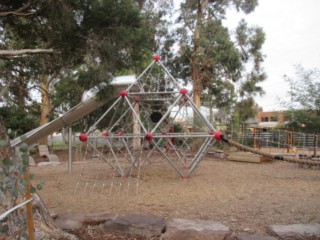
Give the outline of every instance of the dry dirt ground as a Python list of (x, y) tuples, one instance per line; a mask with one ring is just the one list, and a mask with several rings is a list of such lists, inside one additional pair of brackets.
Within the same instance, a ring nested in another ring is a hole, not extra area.
[(46, 182), (43, 188), (39, 193), (51, 213), (65, 216), (82, 213), (108, 212), (121, 215), (132, 214), (151, 214), (164, 217), (167, 221), (174, 218), (213, 220), (223, 223), (236, 233), (245, 232), (252, 232), (265, 234), (265, 226), (273, 224), (320, 223), (320, 170), (304, 169), (295, 164), (279, 161), (256, 163), (237, 162), (211, 158), (204, 159), (191, 177), (186, 181), (180, 178), (171, 166), (166, 163), (156, 163), (145, 166), (137, 179), (138, 172), (133, 172), (131, 177), (124, 179), (118, 178), (103, 161), (91, 160), (73, 163), (72, 175), (68, 173), (67, 157), (60, 154), (61, 164), (57, 166), (41, 166), (31, 167), (31, 172), (35, 174), (37, 178), (45, 178)]

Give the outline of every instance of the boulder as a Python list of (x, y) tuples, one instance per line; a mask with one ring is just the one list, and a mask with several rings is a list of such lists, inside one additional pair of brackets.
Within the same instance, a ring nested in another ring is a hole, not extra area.
[(292, 225), (272, 225), (267, 227), (266, 229), (269, 234), (279, 238), (282, 239), (320, 239), (320, 224), (294, 224)]
[(258, 234), (240, 234), (234, 238), (237, 240), (277, 240), (277, 238), (270, 236), (266, 236)]
[(228, 239), (232, 233), (229, 228), (222, 224), (218, 222), (209, 220), (196, 220), (178, 219), (174, 219), (167, 225), (167, 230), (163, 236), (163, 239), (168, 240), (198, 240), (202, 239), (211, 240), (221, 240)]
[(130, 234), (135, 235), (139, 235), (145, 237), (149, 237), (160, 236), (164, 232), (166, 227), (166, 223), (163, 218), (157, 216), (149, 215), (128, 215), (126, 216), (120, 216), (116, 217), (110, 221), (106, 222), (103, 226), (104, 231), (109, 232), (114, 232)]

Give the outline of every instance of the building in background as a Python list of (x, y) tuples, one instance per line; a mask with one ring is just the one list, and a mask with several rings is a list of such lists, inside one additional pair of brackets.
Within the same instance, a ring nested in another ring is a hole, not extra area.
[(282, 126), (284, 122), (284, 116), (283, 112), (259, 112), (257, 117), (258, 119), (258, 127), (267, 128), (272, 128)]

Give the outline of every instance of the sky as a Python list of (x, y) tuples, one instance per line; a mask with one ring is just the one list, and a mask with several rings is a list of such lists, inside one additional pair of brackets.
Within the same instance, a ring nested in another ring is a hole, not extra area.
[(255, 101), (266, 111), (280, 110), (284, 108), (279, 103), (279, 99), (289, 101), (290, 97), (288, 93), (290, 89), (289, 83), (285, 81), (284, 74), (291, 78), (295, 78), (295, 71), (294, 66), (300, 64), (306, 69), (320, 68), (320, 8), (320, 0), (259, 0), (259, 5), (251, 15), (245, 15), (230, 11), (227, 16), (226, 24), (230, 27), (235, 26), (241, 18), (245, 18), (249, 25), (256, 25), (262, 27), (266, 35), (266, 40), (262, 51), (266, 57), (263, 66), (268, 77), (261, 85), (266, 93), (263, 97), (256, 97)]

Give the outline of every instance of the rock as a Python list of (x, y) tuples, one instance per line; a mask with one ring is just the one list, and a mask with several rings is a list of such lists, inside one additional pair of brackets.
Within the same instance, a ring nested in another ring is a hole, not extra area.
[(270, 236), (266, 236), (258, 234), (240, 234), (234, 238), (237, 240), (277, 240), (277, 238)]
[(44, 166), (55, 166), (60, 165), (60, 162), (40, 162), (40, 164), (39, 162), (37, 166), (41, 167)]
[(174, 219), (167, 225), (167, 230), (163, 236), (163, 239), (168, 240), (194, 240), (198, 239), (215, 240), (223, 240), (228, 238), (232, 233), (229, 228), (222, 224), (218, 222), (207, 220), (209, 221), (203, 220), (194, 220), (178, 219)]
[(55, 220), (56, 225), (60, 228), (64, 230), (73, 230), (82, 228), (84, 226), (82, 222), (70, 219), (63, 219), (59, 218)]
[(88, 214), (79, 214), (71, 216), (59, 218), (61, 217), (55, 218), (55, 222), (61, 229), (66, 230), (72, 230), (79, 229), (85, 226), (90, 225), (96, 225), (110, 221), (114, 218), (114, 215), (110, 213), (92, 213)]
[(119, 216), (105, 223), (103, 226), (104, 231), (109, 232), (128, 233), (126, 234), (138, 235), (146, 237), (160, 236), (164, 232), (166, 227), (166, 223), (163, 218), (157, 216), (149, 215), (128, 215), (126, 216)]
[(36, 166), (36, 164), (34, 158), (31, 156), (29, 156), (29, 166)]
[(307, 239), (308, 236), (311, 239), (320, 239), (320, 224), (294, 224), (292, 225), (272, 225), (267, 227), (267, 233), (268, 233), (281, 239)]
[(245, 232), (249, 233), (253, 233), (256, 231), (254, 229), (246, 228), (242, 230)]

